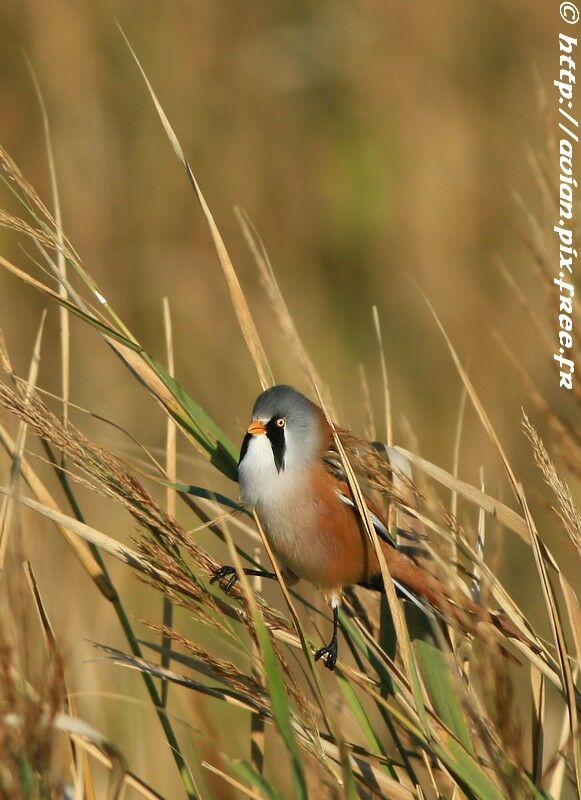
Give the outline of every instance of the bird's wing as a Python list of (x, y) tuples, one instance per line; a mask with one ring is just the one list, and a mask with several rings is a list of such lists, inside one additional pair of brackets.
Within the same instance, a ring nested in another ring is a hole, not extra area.
[[(336, 432), (355, 475), (366, 493), (367, 484), (371, 484), (374, 488), (394, 500), (413, 506), (415, 499), (410, 463), (394, 449), (377, 442), (369, 442), (359, 437), (346, 429), (336, 428)], [(334, 438), (330, 435), (322, 455), (322, 459), (326, 469), (339, 480), (347, 481), (342, 459)]]
[[(378, 455), (371, 444), (357, 437), (349, 431), (342, 429), (336, 429), (345, 452), (359, 484), (364, 494), (368, 496), (373, 494), (370, 484), (374, 477), (378, 476), (382, 468), (383, 459)], [(335, 441), (331, 438), (322, 456), (323, 464), (325, 468), (335, 479), (346, 486), (345, 496), (350, 497), (349, 485), (342, 458), (336, 446)]]
[[(387, 543), (392, 546), (397, 546), (394, 538), (389, 531), (388, 527), (378, 514), (368, 507), (369, 516), (377, 535)], [(344, 503), (354, 509), (357, 514), (359, 514), (357, 506), (352, 497), (340, 488), (337, 488), (336, 493), (339, 499)]]
[[(361, 488), (367, 499), (375, 500), (375, 511), (382, 504), (380, 499), (387, 499), (394, 502), (396, 510), (397, 530), (389, 532), (380, 514), (374, 515), (379, 518), (380, 525), (374, 524), (379, 536), (389, 543), (405, 551), (411, 558), (423, 558), (427, 557), (420, 541), (427, 535), (423, 524), (404, 507), (417, 507), (416, 490), (413, 483), (411, 463), (396, 450), (378, 442), (368, 442), (344, 429), (336, 430)], [(323, 463), (328, 472), (345, 485), (344, 497), (353, 504), (342, 459), (332, 438), (323, 455)]]
[[(378, 466), (379, 457), (371, 444), (357, 437), (349, 431), (342, 429), (336, 429), (362, 491), (365, 497), (371, 521), (378, 536), (392, 546), (397, 546), (396, 541), (390, 532), (386, 523), (381, 517), (379, 510), (369, 497), (372, 493), (369, 486), (369, 482)], [(341, 456), (338, 451), (332, 439), (323, 455), (324, 468), (336, 479), (336, 493), (340, 500), (353, 509), (355, 513), (360, 514), (351, 492)]]

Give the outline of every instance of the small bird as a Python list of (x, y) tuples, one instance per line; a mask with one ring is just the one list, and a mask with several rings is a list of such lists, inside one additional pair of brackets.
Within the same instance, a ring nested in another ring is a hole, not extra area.
[[(329, 669), (336, 668), (338, 613), (343, 588), (353, 585), (382, 588), (381, 572), (375, 548), (364, 525), (351, 492), (335, 442), (332, 429), (320, 407), (290, 386), (276, 385), (263, 392), (255, 402), (250, 423), (242, 444), (238, 467), (241, 498), (244, 504), (255, 509), (288, 585), (304, 578), (323, 592), (333, 614), (333, 633), (330, 643), (316, 651), (315, 660), (322, 658)], [(395, 483), (390, 466), (373, 445), (342, 429), (336, 429), (354, 467), (391, 576), (398, 591), (425, 609), (466, 630), (470, 624), (467, 620), (491, 623), (507, 635), (522, 638), (520, 632), (499, 614), (492, 614), (466, 597), (453, 598), (450, 590), (414, 554), (414, 547), (399, 548), (399, 539), (388, 530), (381, 490), (396, 500)], [(223, 588), (228, 591), (238, 578), (235, 567), (227, 565), (217, 570), (211, 581), (226, 579)], [(276, 578), (273, 572), (245, 568), (245, 574)]]

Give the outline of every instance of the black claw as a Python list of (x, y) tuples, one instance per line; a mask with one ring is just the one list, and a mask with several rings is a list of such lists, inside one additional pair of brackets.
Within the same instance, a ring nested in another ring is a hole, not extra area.
[(235, 585), (238, 580), (238, 575), (234, 572), (229, 578), (225, 585), (224, 590), (226, 593), (230, 591), (231, 588)]
[(335, 669), (337, 659), (338, 649), (337, 631), (338, 631), (338, 603), (332, 603), (333, 617), (333, 633), (332, 638), (329, 644), (321, 648), (316, 652), (314, 657), (316, 662), (323, 657), (325, 666), (332, 671)]
[(332, 671), (335, 669), (338, 652), (338, 644), (335, 636), (328, 645), (319, 649), (314, 656), (315, 661), (317, 661), (323, 657), (325, 666)]
[[(210, 585), (218, 580), (223, 591), (228, 592), (235, 584), (239, 578), (236, 568), (230, 565), (224, 565), (216, 570), (210, 580)], [(277, 574), (265, 570), (252, 568), (244, 568), (243, 572), (247, 575), (252, 576), (259, 576), (264, 578), (275, 579)], [(226, 582), (222, 582), (223, 578), (227, 578)]]
[[(219, 582), (222, 589), (227, 593), (235, 584), (238, 580), (238, 576), (234, 567), (229, 565), (225, 565), (216, 570), (209, 583)], [(228, 576), (228, 580), (224, 583), (220, 581)]]

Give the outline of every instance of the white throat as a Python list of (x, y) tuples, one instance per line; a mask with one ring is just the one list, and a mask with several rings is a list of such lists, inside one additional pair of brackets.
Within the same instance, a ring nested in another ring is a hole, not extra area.
[(251, 437), (246, 453), (239, 466), (239, 478), (241, 497), (245, 504), (264, 510), (268, 509), (272, 510), (276, 507), (287, 503), (292, 495), (300, 489), (307, 471), (308, 462), (304, 458), (305, 454), (298, 451), (291, 435), (286, 431), (286, 444), (284, 466), (279, 472), (276, 466), (270, 441), (265, 434)]

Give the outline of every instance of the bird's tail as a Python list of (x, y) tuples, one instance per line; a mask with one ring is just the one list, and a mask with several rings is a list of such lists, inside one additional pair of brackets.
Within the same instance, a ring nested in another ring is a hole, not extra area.
[(466, 633), (470, 633), (481, 638), (491, 634), (496, 639), (499, 633), (505, 637), (518, 640), (534, 648), (535, 644), (500, 611), (492, 612), (464, 595), (455, 596), (440, 580), (424, 568), (419, 566), (406, 556), (391, 547), (389, 551), (388, 564), (392, 578), (404, 591), (407, 596), (418, 599), (418, 605), (431, 609), (443, 620)]

